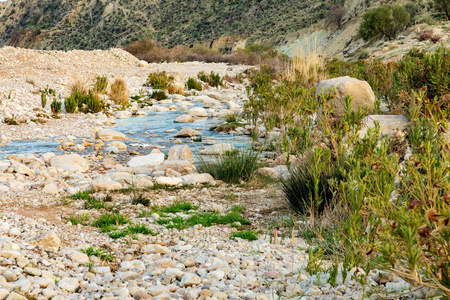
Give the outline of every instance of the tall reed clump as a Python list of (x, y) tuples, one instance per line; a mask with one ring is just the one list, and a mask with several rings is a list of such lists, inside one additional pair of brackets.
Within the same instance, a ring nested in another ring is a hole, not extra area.
[(116, 78), (110, 88), (110, 99), (114, 101), (117, 104), (122, 105), (120, 106), (125, 107), (128, 105), (129, 101), (128, 102), (129, 95), (126, 83), (122, 78)]
[(148, 75), (147, 80), (145, 86), (150, 86), (154, 89), (159, 89), (163, 90), (168, 89), (168, 87), (172, 85), (174, 81), (174, 77), (172, 75), (168, 75), (165, 71), (160, 71), (162, 72), (157, 71), (159, 72), (153, 72)]
[(106, 92), (108, 85), (108, 80), (106, 76), (97, 76), (95, 81), (93, 90), (97, 93), (103, 94)]
[(259, 152), (252, 150), (237, 150), (227, 151), (222, 155), (215, 156), (212, 160), (209, 160), (199, 157), (199, 172), (204, 173), (208, 173), (216, 179), (221, 180), (225, 182), (234, 184), (249, 180), (254, 176), (254, 172), (259, 168)]

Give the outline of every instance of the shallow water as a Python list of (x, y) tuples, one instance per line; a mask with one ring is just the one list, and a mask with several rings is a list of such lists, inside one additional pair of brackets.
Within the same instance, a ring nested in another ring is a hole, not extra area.
[[(249, 137), (232, 135), (209, 130), (210, 127), (223, 123), (223, 120), (219, 118), (206, 118), (197, 120), (192, 123), (174, 123), (174, 119), (178, 116), (187, 113), (184, 111), (172, 111), (168, 112), (148, 112), (148, 116), (135, 116), (125, 119), (117, 119), (117, 124), (111, 128), (116, 131), (126, 134), (129, 139), (123, 142), (129, 146), (129, 149), (138, 149), (147, 148), (146, 152), (150, 152), (155, 146), (167, 152), (169, 148), (175, 145), (175, 140), (180, 139), (185, 144), (187, 143), (194, 155), (204, 147), (208, 147), (199, 142), (194, 142), (189, 138), (173, 138), (176, 132), (166, 133), (164, 132), (170, 129), (175, 129), (178, 131), (186, 127), (198, 130), (203, 134), (203, 138), (210, 137), (216, 138), (218, 142), (229, 143), (239, 148), (246, 148), (251, 141)], [(10, 154), (21, 154), (25, 155), (46, 153), (45, 152), (63, 153), (63, 151), (57, 149), (61, 142), (56, 142), (55, 138), (47, 140), (27, 140), (13, 141), (4, 146), (0, 147), (4, 154), (0, 154), (0, 158), (6, 157)], [(95, 150), (91, 147), (85, 151), (75, 151), (81, 154), (87, 154)], [(81, 138), (74, 143), (81, 143)]]

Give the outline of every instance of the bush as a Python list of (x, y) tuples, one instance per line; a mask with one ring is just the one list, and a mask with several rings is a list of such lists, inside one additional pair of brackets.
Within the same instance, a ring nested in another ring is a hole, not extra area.
[(431, 37), (431, 32), (427, 31), (426, 31), (422, 33), (418, 36), (418, 40), (421, 41), (429, 40)]
[(145, 61), (150, 62), (162, 62), (168, 59), (170, 55), (170, 51), (169, 49), (158, 44), (154, 41), (148, 38), (144, 38), (140, 40), (131, 43), (124, 49), (134, 55), (138, 58)]
[(94, 92), (103, 94), (104, 93), (106, 92), (108, 85), (108, 81), (106, 76), (97, 76), (94, 86)]
[(187, 89), (192, 90), (202, 91), (202, 87), (201, 83), (194, 79), (195, 78), (189, 77), (187, 81), (186, 86)]
[(54, 99), (52, 103), (51, 104), (51, 110), (53, 114), (57, 115), (61, 112), (62, 102), (58, 100)]
[(258, 158), (260, 153), (252, 150), (236, 150), (234, 151), (228, 152), (221, 156), (214, 157), (213, 161), (207, 161), (200, 157), (199, 166), (199, 173), (208, 173), (216, 179), (229, 183), (234, 183), (234, 184), (249, 180), (254, 176), (254, 172), (259, 168)]
[(93, 113), (97, 113), (102, 111), (103, 110), (105, 106), (103, 101), (98, 94), (97, 94), (91, 90), (89, 90), (88, 94), (85, 98), (85, 102), (88, 110)]
[(172, 75), (167, 75), (166, 71), (163, 71), (159, 72), (154, 72), (149, 74), (147, 78), (146, 85), (146, 86), (150, 86), (154, 89), (167, 89), (168, 87), (169, 86), (173, 84), (174, 78)]
[(128, 103), (128, 99), (129, 95), (125, 81), (121, 78), (116, 78), (112, 85), (111, 84), (110, 98), (117, 104), (123, 105), (121, 106), (124, 107), (129, 104)]
[(159, 90), (160, 91), (156, 90), (152, 92), (151, 97), (152, 98), (156, 100), (163, 100), (168, 98), (167, 93), (166, 95), (165, 91)]
[(219, 74), (218, 74), (213, 71), (212, 70), (210, 74), (207, 75), (202, 71), (198, 73), (197, 77), (202, 81), (207, 83), (211, 86), (214, 87), (223, 86), (223, 82)]
[(328, 149), (316, 148), (312, 157), (308, 160), (295, 167), (288, 178), (281, 181), (284, 195), (290, 207), (297, 213), (303, 215), (321, 215), (327, 209), (332, 207), (335, 189), (332, 184), (332, 180), (338, 182), (343, 178), (338, 166), (330, 162), (331, 154)]
[(434, 5), (435, 9), (445, 14), (448, 20), (450, 20), (450, 0), (434, 0)]
[(342, 27), (342, 20), (346, 13), (346, 10), (343, 4), (335, 4), (330, 8), (325, 17), (325, 25), (328, 27), (333, 24), (339, 28), (340, 30)]
[(380, 35), (384, 35), (390, 39), (394, 39), (399, 31), (403, 30), (410, 22), (410, 16), (405, 7), (397, 5), (385, 5), (368, 10), (364, 16), (358, 32), (362, 38), (367, 41)]
[(70, 96), (66, 98), (64, 104), (65, 108), (68, 113), (75, 113), (78, 108), (78, 99), (76, 95), (72, 94)]

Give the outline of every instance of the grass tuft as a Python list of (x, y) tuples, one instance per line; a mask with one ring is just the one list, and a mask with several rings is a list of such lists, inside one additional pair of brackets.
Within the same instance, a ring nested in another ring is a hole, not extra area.
[(104, 261), (111, 262), (114, 258), (113, 254), (106, 251), (102, 249), (93, 247), (91, 246), (92, 247), (84, 248), (80, 249), (80, 252), (84, 253), (90, 257), (91, 256), (95, 256)]
[(239, 231), (234, 233), (229, 237), (232, 239), (238, 238), (245, 239), (251, 241), (258, 240), (258, 236), (257, 233), (250, 229), (242, 231)]
[(179, 216), (171, 218), (162, 218), (155, 221), (161, 225), (166, 225), (166, 228), (172, 228), (183, 229), (191, 227), (195, 225), (199, 224), (205, 227), (209, 227), (214, 225), (223, 224), (232, 224), (238, 222), (242, 225), (249, 225), (252, 223), (245, 219), (237, 213), (233, 212), (224, 215), (214, 212), (205, 212), (201, 213), (197, 213), (193, 215), (186, 219)]

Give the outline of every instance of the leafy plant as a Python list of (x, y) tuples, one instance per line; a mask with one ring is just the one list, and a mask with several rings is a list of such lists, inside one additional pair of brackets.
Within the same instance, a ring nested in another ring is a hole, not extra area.
[(410, 22), (410, 15), (404, 6), (387, 4), (368, 10), (363, 17), (363, 20), (360, 26), (359, 31), (360, 36), (365, 40), (369, 40), (381, 34), (386, 35), (390, 40), (394, 39), (399, 31), (406, 27)]
[(197, 213), (193, 215), (186, 219), (179, 216), (171, 218), (161, 218), (155, 221), (161, 225), (166, 225), (166, 228), (171, 228), (184, 229), (195, 225), (200, 224), (205, 227), (209, 227), (218, 224), (232, 224), (238, 222), (242, 225), (247, 225), (252, 224), (237, 213), (232, 212), (224, 215), (214, 212), (205, 212), (203, 213)]
[(142, 224), (139, 224), (135, 225), (129, 225), (125, 228), (119, 231), (112, 232), (108, 234), (111, 238), (116, 239), (124, 237), (128, 235), (142, 234), (147, 235), (156, 235), (155, 231), (149, 228)]
[(65, 108), (68, 113), (75, 113), (78, 108), (79, 99), (78, 98), (75, 94), (71, 94), (70, 96), (66, 98), (64, 104)]
[(90, 112), (95, 113), (101, 112), (104, 109), (105, 105), (103, 101), (98, 94), (97, 94), (91, 90), (90, 89), (87, 95), (86, 95), (84, 100), (87, 108)]
[(54, 99), (52, 103), (51, 104), (51, 110), (54, 115), (58, 115), (61, 112), (62, 102), (58, 100)]
[(211, 86), (213, 87), (224, 86), (223, 81), (218, 73), (216, 73), (213, 71), (212, 70), (210, 74), (205, 74), (204, 71), (202, 71), (198, 73), (197, 77), (202, 81), (207, 83)]
[(90, 246), (90, 247), (80, 249), (80, 252), (82, 252), (89, 256), (95, 256), (104, 261), (111, 262), (114, 258), (113, 254), (106, 251), (102, 249)]
[(308, 253), (308, 257), (306, 269), (309, 275), (317, 275), (322, 272), (323, 272), (323, 266), (322, 268), (323, 263), (322, 258), (323, 253), (323, 249), (319, 248), (309, 247), (307, 253)]
[(92, 225), (95, 227), (99, 228), (104, 232), (110, 231), (111, 230), (113, 226), (117, 226), (125, 224), (129, 222), (127, 218), (116, 212), (111, 212), (113, 213), (103, 213), (99, 218), (94, 221)]

